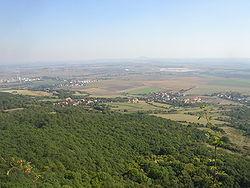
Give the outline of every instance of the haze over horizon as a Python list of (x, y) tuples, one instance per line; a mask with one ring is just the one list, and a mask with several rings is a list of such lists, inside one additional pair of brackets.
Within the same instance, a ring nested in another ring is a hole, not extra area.
[(72, 1), (60, 0), (51, 1), (47, 0), (24, 0), (20, 1), (16, 0), (0, 0), (0, 22), (1, 26), (0, 33), (0, 64), (31, 62), (56, 61), (75, 61), (93, 59), (134, 58), (143, 56), (147, 57), (162, 58), (250, 58), (250, 1), (244, 0), (213, 0), (209, 1), (193, 0), (182, 0), (178, 1), (162, 0), (140, 0), (136, 1), (130, 0), (122, 0), (118, 1), (112, 0), (94, 1), (76, 0)]

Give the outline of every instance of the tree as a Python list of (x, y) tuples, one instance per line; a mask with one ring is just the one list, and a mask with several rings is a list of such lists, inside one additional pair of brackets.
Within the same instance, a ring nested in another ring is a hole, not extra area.
[(210, 128), (210, 129), (212, 132), (213, 133), (207, 132), (206, 135), (209, 140), (210, 144), (214, 146), (213, 153), (213, 158), (209, 160), (213, 163), (213, 166), (211, 166), (211, 169), (213, 173), (212, 176), (212, 183), (211, 187), (216, 188), (214, 187), (218, 187), (222, 184), (218, 179), (218, 175), (226, 175), (225, 172), (219, 171), (218, 166), (218, 147), (223, 145), (224, 143), (224, 138), (221, 134), (223, 130), (221, 129), (219, 129), (218, 125), (212, 123), (211, 121), (213, 118), (214, 117), (210, 114), (213, 110), (213, 108), (209, 108), (205, 105), (201, 105), (200, 107), (202, 110), (202, 111), (199, 115), (198, 120), (202, 118), (205, 118), (206, 122), (206, 127)]
[(37, 180), (41, 178), (41, 175), (37, 174), (35, 171), (34, 167), (31, 166), (31, 162), (29, 162), (25, 160), (19, 160), (13, 157), (9, 160), (6, 160), (1, 157), (4, 163), (5, 163), (6, 171), (6, 175), (8, 176), (12, 173), (19, 172), (25, 176), (23, 177), (25, 177), (31, 181), (34, 187), (37, 187)]

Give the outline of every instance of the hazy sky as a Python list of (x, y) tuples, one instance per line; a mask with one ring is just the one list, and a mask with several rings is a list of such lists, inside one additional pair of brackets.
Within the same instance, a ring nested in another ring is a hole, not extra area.
[(194, 58), (207, 57), (215, 58), (222, 57), (250, 57), (250, 0), (0, 0), (0, 63), (43, 61), (57, 61), (78, 60), (102, 58), (131, 58), (143, 56), (162, 58), (186, 58), (190, 57)]

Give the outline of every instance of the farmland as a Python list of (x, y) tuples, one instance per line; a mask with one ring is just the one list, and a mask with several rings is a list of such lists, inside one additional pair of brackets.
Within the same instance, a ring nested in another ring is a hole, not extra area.
[(142, 101), (138, 103), (113, 103), (109, 104), (111, 108), (112, 109), (118, 111), (125, 112), (123, 111), (128, 112), (140, 112), (152, 110), (158, 110), (159, 108), (153, 106), (144, 102), (145, 101)]
[[(248, 105), (240, 102), (242, 98), (232, 100), (229, 98), (221, 98), (216, 95), (222, 95), (228, 92), (238, 92), (243, 96), (245, 96), (244, 100), (250, 100), (250, 85), (248, 72), (235, 65), (234, 75), (232, 69), (225, 69), (221, 66), (211, 67), (207, 65), (198, 65), (197, 63), (185, 65), (181, 64), (175, 67), (171, 64), (166, 63), (144, 64), (142, 69), (141, 63), (133, 62), (134, 63), (102, 64), (83, 64), (40, 67), (18, 69), (18, 78), (15, 71), (6, 73), (6, 72), (1, 73), (0, 87), (0, 91), (11, 93), (17, 95), (25, 95), (35, 97), (39, 97), (39, 103), (54, 104), (66, 104), (65, 98), (70, 97), (79, 101), (83, 99), (90, 100), (96, 100), (98, 104), (106, 105), (105, 109), (110, 109), (111, 111), (128, 114), (141, 113), (166, 119), (170, 119), (178, 122), (185, 126), (194, 126), (206, 130), (203, 126), (207, 123), (203, 117), (198, 121), (198, 116), (201, 111), (199, 107), (202, 103), (214, 108), (213, 114), (214, 118), (212, 122), (221, 126), (227, 133), (233, 143), (240, 145), (247, 145), (248, 139), (234, 128), (227, 126), (230, 122), (230, 117), (225, 114), (238, 107), (242, 107)], [(13, 108), (8, 112), (19, 110), (19, 108)], [(179, 71), (181, 70), (192, 70), (190, 71)], [(237, 137), (241, 138), (237, 142)], [(172, 70), (170, 71), (161, 71), (163, 70)], [(74, 105), (78, 104), (76, 101)]]
[(155, 92), (164, 91), (161, 89), (157, 88), (143, 87), (145, 88), (140, 88), (133, 90), (128, 91), (127, 94), (134, 95), (141, 95)]
[[(172, 114), (153, 114), (154, 116), (161, 117), (167, 119), (171, 119), (171, 120), (180, 122), (195, 123), (206, 124), (206, 120), (203, 118), (199, 120), (198, 121), (198, 117), (193, 115), (190, 115), (182, 113), (176, 113)], [(215, 120), (211, 122), (218, 124), (222, 124), (225, 122)]]
[(209, 85), (213, 85), (222, 86), (226, 87), (247, 88), (249, 89), (250, 85), (250, 80), (248, 79), (228, 79), (224, 80), (215, 80), (208, 83)]
[(38, 96), (52, 96), (52, 94), (44, 91), (40, 91), (24, 90), (2, 90), (5, 92), (14, 94), (23, 95)]

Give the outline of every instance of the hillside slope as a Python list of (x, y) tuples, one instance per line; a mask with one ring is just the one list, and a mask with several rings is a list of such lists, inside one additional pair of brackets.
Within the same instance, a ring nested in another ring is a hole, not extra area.
[[(0, 172), (0, 187), (35, 187), (106, 187), (209, 187), (211, 183), (211, 170), (210, 166), (211, 152), (204, 144), (204, 133), (194, 128), (186, 127), (172, 121), (140, 114), (125, 115), (117, 113), (104, 113), (87, 111), (77, 107), (58, 108), (54, 107), (38, 107), (16, 112), (0, 113), (0, 154), (2, 158)], [(247, 187), (250, 183), (250, 160), (246, 158), (232, 155), (224, 154), (220, 161), (219, 168), (227, 174), (219, 176), (223, 187)], [(17, 170), (13, 170), (10, 174), (6, 175), (8, 168), (6, 161), (12, 157), (29, 161), (41, 177), (34, 183), (26, 176)]]

